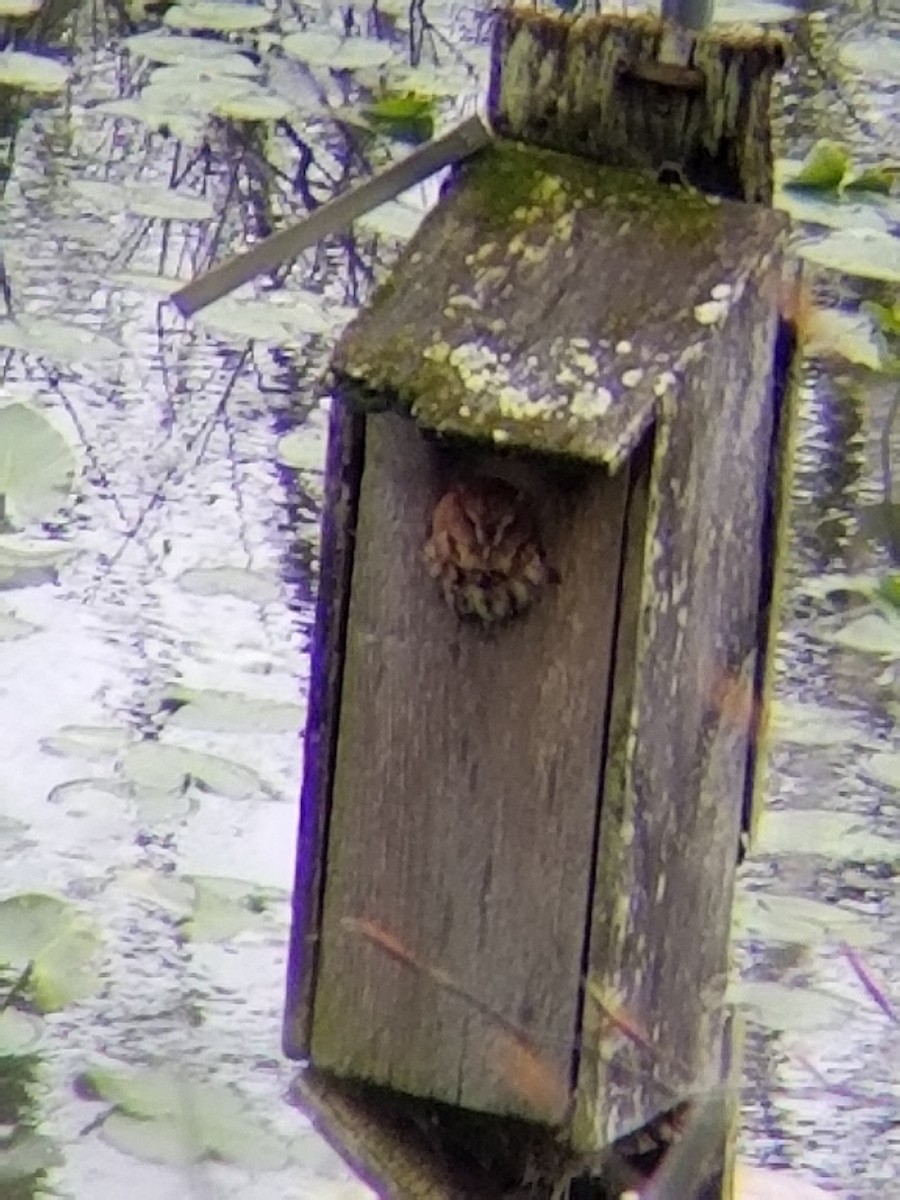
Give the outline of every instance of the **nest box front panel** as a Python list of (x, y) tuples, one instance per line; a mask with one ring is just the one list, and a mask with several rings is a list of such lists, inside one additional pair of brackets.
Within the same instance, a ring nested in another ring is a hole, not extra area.
[[(312, 1021), (311, 1056), (317, 1066), (485, 1111), (514, 1113), (558, 1124), (566, 1116), (590, 894), (629, 472), (579, 466), (564, 473), (539, 459), (444, 449), (406, 417), (381, 413), (367, 418), (347, 628)], [(451, 488), (511, 477), (514, 487), (526, 493), (549, 573), (525, 614), (486, 623), (435, 569), (435, 507)], [(540, 1048), (541, 1084), (528, 1088), (517, 1056), (528, 1053), (519, 1035)]]

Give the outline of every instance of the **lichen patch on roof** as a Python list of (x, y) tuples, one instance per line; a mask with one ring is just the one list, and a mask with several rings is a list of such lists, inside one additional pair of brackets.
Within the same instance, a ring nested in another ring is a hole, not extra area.
[(611, 169), (582, 159), (500, 140), (461, 171), (450, 192), (426, 220), (387, 282), (342, 337), (334, 356), (334, 368), (366, 403), (401, 406), (425, 427), (619, 466), (652, 421), (661, 395), (673, 392), (683, 360), (693, 359), (718, 332), (753, 271), (758, 272), (762, 249), (782, 236), (784, 217), (763, 207), (711, 201), (695, 190), (666, 187), (638, 172)]

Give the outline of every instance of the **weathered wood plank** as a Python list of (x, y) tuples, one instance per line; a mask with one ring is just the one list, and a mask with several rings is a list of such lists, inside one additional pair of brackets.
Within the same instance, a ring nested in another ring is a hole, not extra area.
[(766, 208), (706, 197), (690, 189), (662, 187), (651, 177), (505, 142), (480, 155), (427, 220), (397, 265), (393, 277), (343, 335), (334, 355), (335, 369), (358, 384), (360, 399), (376, 407), (394, 404), (427, 428), (600, 461), (614, 468), (636, 447), (686, 359), (712, 353), (732, 297), (768, 270), (768, 255), (786, 238), (787, 218)]
[(681, 37), (692, 44), (684, 64), (661, 61), (665, 27), (657, 17), (609, 15), (574, 18), (507, 7), (496, 18), (488, 108), (491, 122), (498, 133), (536, 145), (592, 158), (612, 166), (658, 171), (663, 165), (674, 164), (688, 182), (706, 192), (724, 197), (770, 203), (773, 186), (769, 110), (773, 77), (785, 60), (784, 38), (749, 27), (721, 27)]
[[(606, 766), (588, 982), (576, 1138), (584, 1147), (606, 1144), (717, 1077), (734, 871), (751, 734), (768, 483), (775, 428), (770, 380), (778, 323), (769, 288), (746, 288), (734, 306), (709, 357), (689, 364), (682, 382), (690, 404), (664, 404), (655, 442), (645, 528), (629, 520), (622, 611), (641, 614), (637, 622), (624, 621), (617, 645), (610, 755)], [(618, 1032), (609, 1015), (624, 1011), (654, 1047), (647, 1052)]]
[(321, 561), (316, 613), (316, 637), (312, 646), (309, 703), (304, 740), (304, 767), (296, 862), (283, 1043), (286, 1055), (299, 1058), (307, 1054), (318, 953), (317, 936), (320, 922), (331, 793), (343, 671), (343, 644), (345, 635), (362, 458), (364, 417), (336, 399), (330, 411), (321, 540)]
[[(579, 998), (586, 916), (628, 471), (611, 478), (603, 470), (493, 454), (486, 461), (531, 494), (549, 560), (562, 576), (533, 612), (492, 636), (460, 623), (447, 608), (421, 562), (429, 515), (449, 476), (473, 467), (471, 456), (440, 449), (405, 418), (385, 413), (368, 419), (328, 849), (328, 865), (312, 1041), (317, 1066), (485, 1111), (520, 1113), (557, 1125), (566, 1117)], [(502, 1021), (525, 1030), (541, 1049), (544, 1086), (524, 1095)], [(427, 970), (412, 970), (346, 923), (368, 920)], [(441, 988), (429, 971), (444, 971), (455, 989)]]

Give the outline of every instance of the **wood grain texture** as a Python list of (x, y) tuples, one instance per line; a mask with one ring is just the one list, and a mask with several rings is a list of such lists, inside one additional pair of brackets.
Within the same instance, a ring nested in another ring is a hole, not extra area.
[[(702, 1091), (718, 1078), (723, 999), (727, 973), (734, 869), (750, 753), (769, 486), (775, 431), (772, 377), (778, 319), (767, 291), (747, 288), (734, 306), (713, 353), (686, 369), (683, 385), (690, 402), (666, 404), (656, 433), (645, 520), (629, 521), (622, 605), (625, 616), (617, 643), (610, 755), (606, 765), (579, 1100), (574, 1136), (584, 1148), (607, 1144), (685, 1095)], [(648, 1051), (621, 1033), (609, 1016), (625, 1013), (653, 1047)]]
[(604, 463), (615, 470), (639, 444), (685, 356), (712, 354), (718, 335), (718, 321), (703, 316), (715, 294), (756, 286), (768, 269), (770, 252), (786, 239), (788, 218), (761, 206), (711, 199), (689, 189), (665, 187), (635, 171), (616, 170), (546, 150), (497, 141), (501, 143), (480, 155), (423, 225), (398, 262), (392, 277), (343, 335), (333, 356), (337, 372), (356, 384), (360, 400), (374, 408), (390, 406), (409, 412), (425, 428)]
[[(576, 1024), (618, 580), (627, 471), (612, 479), (602, 470), (555, 471), (550, 463), (488, 455), (480, 467), (505, 475), (530, 492), (548, 557), (562, 577), (530, 614), (492, 636), (462, 624), (448, 609), (421, 561), (429, 516), (450, 471), (474, 467), (470, 455), (450, 459), (404, 418), (385, 413), (368, 419), (328, 849), (328, 863), (312, 1041), (316, 1066), (485, 1111), (518, 1113), (558, 1125), (566, 1114)], [(523, 1029), (541, 1049), (542, 1088), (525, 1087), (502, 1021)], [(346, 920), (365, 920), (399, 943), (423, 969), (415, 970), (347, 926)], [(453, 981), (454, 991), (435, 983), (435, 969)]]
[(680, 36), (691, 44), (681, 65), (660, 61), (665, 27), (656, 17), (612, 14), (589, 18), (572, 18), (515, 7), (499, 11), (495, 25), (488, 109), (497, 133), (536, 145), (593, 158), (612, 166), (658, 171), (664, 164), (675, 164), (689, 183), (708, 193), (739, 200), (771, 203), (773, 183), (769, 112), (773, 77), (785, 60), (785, 39), (756, 29), (728, 27)]
[(292, 931), (289, 953), (283, 1048), (288, 1057), (302, 1058), (308, 1053), (325, 869), (330, 801), (342, 684), (343, 656), (363, 447), (364, 417), (336, 397), (330, 411), (321, 543), (321, 558), (316, 613), (316, 635), (312, 647), (308, 713), (304, 739), (304, 766), (292, 911)]

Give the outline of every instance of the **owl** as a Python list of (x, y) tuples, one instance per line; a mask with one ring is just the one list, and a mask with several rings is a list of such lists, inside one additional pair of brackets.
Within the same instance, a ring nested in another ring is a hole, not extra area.
[(540, 596), (546, 585), (557, 577), (548, 564), (525, 493), (499, 478), (475, 478), (453, 485), (439, 500), (433, 512), (429, 534), (424, 549), (424, 560), (429, 574), (439, 583), (446, 602), (460, 619), (471, 619), (487, 627), (497, 625), (527, 611)]

